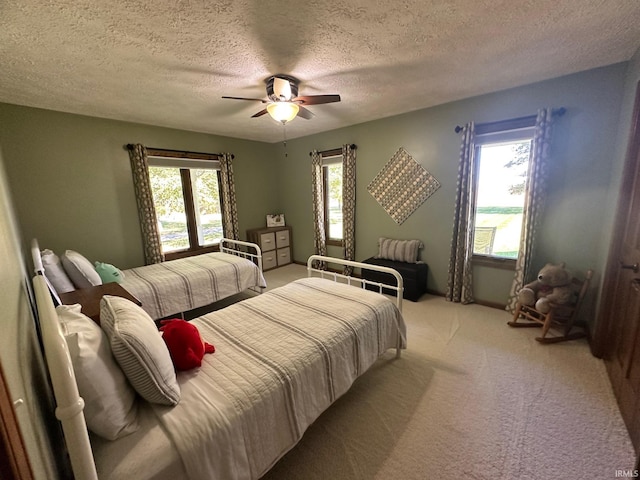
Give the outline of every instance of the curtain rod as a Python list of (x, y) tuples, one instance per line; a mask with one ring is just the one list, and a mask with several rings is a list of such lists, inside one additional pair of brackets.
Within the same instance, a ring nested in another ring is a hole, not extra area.
[[(322, 157), (326, 157), (340, 155), (342, 154), (342, 148), (337, 148), (335, 149), (327, 150), (319, 152), (318, 152)], [(357, 145), (355, 144), (350, 144), (351, 148), (355, 150), (356, 148), (357, 150)], [(309, 152), (310, 157), (311, 156), (313, 152)]]
[[(222, 154), (176, 150), (163, 149), (150, 147), (145, 147), (148, 153), (152, 156), (162, 156), (172, 158), (189, 158), (194, 159), (217, 160), (222, 156)], [(126, 148), (131, 151), (134, 147), (134, 144), (127, 144)], [(231, 154), (231, 158), (234, 159), (235, 155)]]
[[(505, 124), (514, 124), (519, 126), (521, 124), (528, 124), (532, 122), (534, 125), (537, 115), (531, 115), (529, 116), (521, 117), (512, 119), (495, 122), (490, 122), (478, 124), (476, 128), (480, 127), (487, 129), (491, 129), (491, 127), (499, 127)], [(552, 116), (563, 116), (566, 112), (566, 107), (560, 107), (560, 108), (552, 110)], [(460, 133), (464, 128), (460, 126), (455, 126), (455, 133)]]

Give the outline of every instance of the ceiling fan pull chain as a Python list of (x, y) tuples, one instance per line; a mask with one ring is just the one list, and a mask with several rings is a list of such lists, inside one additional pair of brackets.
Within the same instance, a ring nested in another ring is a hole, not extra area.
[(283, 127), (283, 135), (284, 139), (283, 141), (284, 151), (284, 155), (286, 159), (288, 157), (287, 146), (286, 127), (286, 122), (284, 122), (282, 123)]

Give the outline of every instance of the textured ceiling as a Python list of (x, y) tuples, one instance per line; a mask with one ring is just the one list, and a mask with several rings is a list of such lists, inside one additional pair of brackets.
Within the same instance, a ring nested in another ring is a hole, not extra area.
[(264, 106), (258, 102), (224, 100), (221, 95), (266, 98), (264, 79), (277, 72), (300, 78), (300, 95), (340, 94), (343, 102), (308, 107), (316, 116), (310, 120), (297, 118), (285, 127), (288, 138), (316, 133), (627, 60), (640, 45), (640, 0), (347, 0), (343, 1), (179, 0), (0, 0), (0, 102), (4, 102), (114, 119), (271, 142), (282, 141), (282, 126), (267, 117), (249, 118)]

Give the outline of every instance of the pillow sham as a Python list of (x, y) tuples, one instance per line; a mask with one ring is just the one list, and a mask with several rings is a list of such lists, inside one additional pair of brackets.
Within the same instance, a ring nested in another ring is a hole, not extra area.
[(43, 266), (45, 270), (45, 276), (51, 283), (58, 294), (66, 293), (75, 290), (75, 287), (65, 271), (59, 257), (51, 250), (46, 249), (41, 252), (41, 258)]
[(148, 402), (175, 406), (180, 400), (180, 390), (177, 381), (174, 367), (168, 349), (151, 317), (140, 307), (127, 299), (121, 297), (104, 295), (100, 303), (100, 315), (101, 325), (110, 341), (111, 349), (113, 354), (129, 381), (137, 392)]
[(72, 250), (66, 250), (61, 258), (63, 266), (67, 274), (73, 283), (78, 288), (88, 288), (92, 286), (101, 285), (102, 281), (99, 275), (95, 270), (94, 266), (84, 256), (77, 252)]
[(418, 263), (419, 250), (424, 247), (420, 240), (399, 240), (380, 237), (379, 240), (379, 250), (378, 254), (375, 258), (411, 263)]
[(96, 434), (108, 440), (114, 440), (132, 433), (138, 429), (136, 395), (114, 359), (106, 336), (99, 326), (81, 312), (81, 304), (57, 306), (56, 310), (69, 350), (79, 392), (85, 403), (84, 411), (87, 427)]

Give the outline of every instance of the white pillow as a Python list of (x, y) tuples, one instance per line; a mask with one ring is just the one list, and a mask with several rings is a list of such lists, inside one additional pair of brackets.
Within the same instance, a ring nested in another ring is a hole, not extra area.
[(419, 250), (424, 246), (420, 240), (399, 240), (380, 237), (379, 240), (379, 250), (378, 254), (375, 258), (411, 263), (418, 263)]
[(101, 326), (109, 339), (114, 356), (130, 382), (138, 393), (148, 402), (168, 405), (176, 405), (180, 398), (180, 391), (170, 353), (153, 320), (142, 308), (127, 299), (115, 296), (104, 295), (100, 303), (100, 314)]
[(92, 286), (102, 285), (102, 280), (91, 262), (79, 253), (72, 250), (66, 250), (62, 256), (62, 263), (65, 270), (75, 286), (78, 288), (88, 288)]
[(99, 326), (81, 312), (81, 305), (61, 305), (55, 308), (67, 342), (80, 395), (85, 401), (84, 413), (88, 428), (96, 434), (109, 440), (115, 440), (138, 430), (136, 397), (135, 392), (112, 356), (107, 337)]
[(41, 258), (45, 273), (46, 278), (49, 280), (58, 294), (69, 292), (75, 290), (75, 288), (71, 280), (68, 276), (63, 267), (58, 256), (52, 251), (52, 250), (46, 249), (41, 252)]

